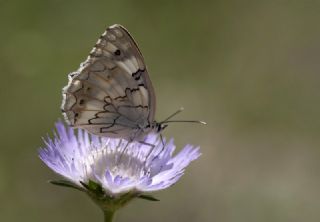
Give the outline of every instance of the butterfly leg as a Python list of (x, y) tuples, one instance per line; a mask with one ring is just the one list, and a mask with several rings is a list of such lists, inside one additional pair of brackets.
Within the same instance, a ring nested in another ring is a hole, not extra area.
[(144, 145), (148, 145), (147, 146), (151, 147), (151, 148), (146, 156), (146, 160), (147, 159), (155, 147), (155, 145), (144, 141), (140, 141), (138, 142)]
[[(156, 159), (158, 156), (159, 155), (162, 153), (165, 147), (164, 139), (163, 138), (161, 132), (160, 134), (160, 138), (162, 145), (162, 147), (160, 151), (153, 157), (152, 161)], [(153, 144), (147, 143), (143, 141), (140, 142), (140, 143), (151, 146), (152, 147), (146, 156), (145, 161), (149, 158), (155, 147), (155, 145)]]
[(145, 159), (145, 163), (149, 157), (154, 149), (155, 147), (155, 145), (144, 141), (139, 141), (139, 143), (140, 143), (147, 146), (151, 147), (147, 154), (146, 153)]
[(134, 142), (137, 135), (138, 131), (137, 131), (133, 133), (131, 137), (127, 140), (127, 144), (126, 145), (122, 151), (119, 158), (117, 162), (117, 164), (122, 160), (120, 159), (124, 156), (123, 155), (127, 150), (130, 143)]
[[(151, 162), (155, 160), (164, 150), (166, 145), (163, 138), (161, 132), (160, 134), (160, 138), (162, 145), (161, 150), (155, 155), (154, 156), (151, 161)], [(151, 145), (152, 147), (147, 155), (146, 154), (145, 163), (148, 160), (155, 147), (155, 145), (151, 144), (146, 144), (147, 145)], [(161, 164), (160, 169), (162, 169), (163, 165), (162, 166)], [(149, 167), (146, 167), (146, 171), (147, 169)], [(143, 143), (144, 145), (145, 143), (145, 142)]]
[(117, 161), (116, 165), (118, 165), (120, 162), (123, 156), (124, 153), (125, 155), (125, 151), (126, 152), (129, 145), (132, 141), (128, 140), (126, 145), (123, 149)]
[(160, 139), (162, 144), (162, 148), (161, 149), (158, 153), (156, 156), (155, 154), (155, 157), (151, 160), (153, 161), (156, 157), (157, 159), (157, 156), (161, 154), (164, 150), (165, 149), (165, 145), (163, 137), (161, 133), (158, 135), (160, 135)]
[(137, 141), (140, 143), (144, 145), (145, 145), (149, 146), (153, 148), (156, 146), (154, 144), (148, 143), (144, 141)]

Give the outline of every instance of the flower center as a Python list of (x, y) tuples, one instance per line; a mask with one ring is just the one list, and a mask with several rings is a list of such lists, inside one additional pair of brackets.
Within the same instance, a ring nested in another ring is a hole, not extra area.
[(99, 149), (93, 149), (87, 157), (82, 162), (85, 167), (87, 178), (94, 179), (94, 174), (98, 176), (103, 176), (108, 170), (112, 175), (113, 177), (118, 176), (124, 178), (128, 178), (133, 181), (138, 180), (143, 176), (147, 175), (150, 169), (146, 168), (145, 159), (143, 156), (139, 155), (139, 153), (128, 150), (126, 151), (115, 149), (110, 149), (106, 146)]

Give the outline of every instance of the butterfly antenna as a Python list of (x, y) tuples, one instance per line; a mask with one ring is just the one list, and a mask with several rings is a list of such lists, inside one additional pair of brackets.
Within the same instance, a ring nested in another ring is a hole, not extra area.
[(174, 123), (178, 122), (191, 123), (197, 123), (201, 124), (206, 125), (207, 123), (203, 121), (193, 120), (174, 120), (170, 121), (165, 121), (160, 123)]
[(172, 114), (164, 120), (161, 122), (160, 123), (160, 124), (165, 123), (170, 119), (178, 114), (184, 110), (183, 106), (182, 108), (181, 106), (177, 111)]
[(170, 119), (178, 114), (184, 110), (184, 109), (182, 106), (181, 108), (172, 114), (164, 120), (159, 123), (162, 124), (168, 123), (179, 122), (184, 122), (195, 123), (199, 123), (205, 125), (206, 125), (206, 122), (202, 121), (192, 120), (168, 120)]

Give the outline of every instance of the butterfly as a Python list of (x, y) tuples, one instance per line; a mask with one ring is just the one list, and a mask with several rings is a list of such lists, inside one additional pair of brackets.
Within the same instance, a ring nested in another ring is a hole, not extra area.
[(85, 62), (81, 63), (78, 70), (68, 75), (69, 80), (68, 85), (63, 88), (63, 100), (61, 108), (66, 122), (71, 126), (84, 129), (93, 134), (100, 136), (125, 139), (129, 141), (140, 141), (150, 132), (160, 132), (168, 125), (165, 125), (172, 116), (181, 111), (179, 110), (164, 121), (160, 122), (155, 121), (156, 99), (154, 90), (142, 55), (136, 43), (127, 30), (122, 26), (117, 24), (107, 28), (105, 32), (101, 35)]

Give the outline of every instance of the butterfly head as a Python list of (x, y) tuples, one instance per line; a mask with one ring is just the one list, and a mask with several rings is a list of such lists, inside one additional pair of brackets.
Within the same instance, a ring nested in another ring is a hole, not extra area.
[(157, 133), (159, 133), (163, 131), (168, 125), (166, 124), (161, 123), (157, 122), (154, 122), (154, 127), (153, 127)]

